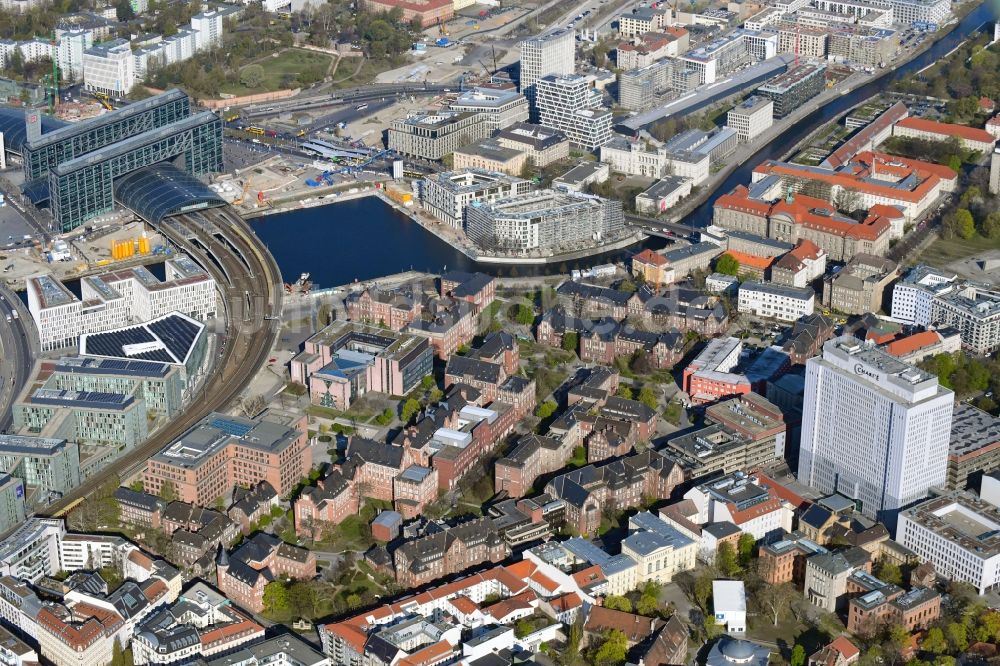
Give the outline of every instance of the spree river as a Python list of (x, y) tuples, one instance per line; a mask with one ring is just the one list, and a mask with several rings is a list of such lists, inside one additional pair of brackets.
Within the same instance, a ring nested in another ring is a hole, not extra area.
[[(331, 287), (413, 269), (434, 272), (453, 269), (474, 269), (498, 275), (527, 275), (605, 263), (628, 255), (631, 251), (620, 251), (549, 266), (519, 266), (515, 268), (476, 263), (374, 196), (356, 200), (255, 218), (249, 223), (275, 257), (285, 281), (291, 281), (307, 271), (319, 287)], [(750, 182), (752, 169), (763, 160), (777, 159), (792, 146), (835, 117), (888, 87), (891, 82), (913, 74), (943, 57), (967, 36), (985, 23), (996, 19), (995, 0), (979, 6), (961, 21), (958, 27), (915, 59), (888, 74), (830, 102), (793, 125), (775, 141), (765, 146), (733, 172), (707, 200), (682, 222), (700, 228), (710, 223), (715, 198), (741, 184)], [(666, 241), (654, 237), (646, 241), (645, 246), (659, 249)]]

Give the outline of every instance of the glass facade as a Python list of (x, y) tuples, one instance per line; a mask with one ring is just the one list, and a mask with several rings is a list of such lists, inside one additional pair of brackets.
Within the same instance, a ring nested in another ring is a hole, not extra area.
[(54, 166), (132, 137), (186, 118), (190, 115), (190, 100), (184, 92), (175, 89), (94, 118), (46, 132), (37, 140), (24, 142), (23, 155), (26, 182), (45, 177)]
[(96, 216), (112, 211), (114, 206), (114, 180), (142, 168), (161, 162), (183, 160), (176, 165), (195, 176), (222, 171), (222, 120), (212, 112), (204, 111), (118, 142), (109, 147), (54, 166), (49, 173), (49, 196), (53, 217), (63, 231), (70, 231)]

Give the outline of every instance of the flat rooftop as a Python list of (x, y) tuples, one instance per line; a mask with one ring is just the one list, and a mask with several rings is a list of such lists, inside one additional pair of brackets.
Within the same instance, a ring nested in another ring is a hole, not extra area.
[(301, 435), (298, 431), (282, 424), (266, 420), (254, 420), (217, 413), (213, 413), (177, 440), (158, 452), (150, 459), (159, 463), (191, 469), (198, 468), (231, 443), (235, 443), (242, 447), (252, 448), (266, 454), (277, 454), (293, 443)]
[(956, 458), (979, 453), (985, 448), (1000, 444), (1000, 418), (995, 417), (988, 413), (964, 402), (956, 402), (952, 419), (951, 438), (949, 448), (949, 456)]

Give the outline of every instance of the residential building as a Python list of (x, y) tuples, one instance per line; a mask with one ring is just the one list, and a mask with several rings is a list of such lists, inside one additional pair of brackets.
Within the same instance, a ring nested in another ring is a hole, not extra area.
[(693, 49), (678, 58), (697, 73), (699, 85), (712, 84), (743, 68), (750, 63), (750, 56), (742, 34), (737, 31), (720, 36)]
[[(619, 69), (626, 71), (646, 67), (657, 61), (661, 61), (666, 58), (675, 58), (686, 50), (686, 46), (682, 48), (677, 37), (670, 32), (650, 31), (634, 35), (629, 42), (622, 42), (617, 45), (615, 52), (616, 63)], [(688, 32), (682, 28), (678, 28), (687, 38)]]
[(992, 154), (996, 140), (990, 133), (985, 130), (951, 123), (943, 123), (911, 116), (897, 121), (893, 128), (893, 136), (910, 137), (934, 141), (957, 140), (960, 145), (967, 150), (980, 152), (985, 155)]
[[(822, 356), (807, 361), (805, 395), (798, 473), (800, 481), (827, 493), (838, 492), (860, 502), (862, 513), (893, 525), (899, 509), (926, 496), (930, 487), (945, 484), (954, 394), (939, 384), (936, 377), (898, 360), (871, 345), (850, 337), (842, 337), (825, 343)], [(853, 415), (852, 419), (843, 419), (845, 412)]]
[(0, 661), (7, 666), (32, 666), (39, 663), (38, 653), (14, 633), (5, 627), (0, 626)]
[(661, 31), (671, 23), (671, 10), (667, 8), (649, 8), (643, 7), (634, 10), (630, 13), (622, 14), (618, 16), (618, 31), (623, 38), (629, 38), (648, 33)]
[(123, 98), (131, 91), (135, 84), (135, 64), (129, 41), (124, 39), (116, 39), (86, 49), (83, 54), (84, 85), (87, 91), (101, 93), (116, 98)]
[(891, 317), (894, 321), (927, 328), (935, 322), (934, 305), (937, 296), (949, 293), (958, 287), (956, 274), (944, 272), (926, 265), (917, 265), (893, 286)]
[(538, 113), (535, 106), (536, 98), (536, 84), (547, 75), (569, 75), (575, 73), (575, 30), (561, 28), (526, 40), (520, 43), (521, 56), (520, 61), (519, 90), (528, 100), (533, 114)]
[(813, 313), (815, 294), (811, 288), (792, 287), (770, 283), (744, 281), (741, 285), (738, 294), (738, 311), (754, 316), (783, 321), (793, 322), (802, 317)]
[(847, 636), (841, 635), (816, 652), (810, 655), (807, 666), (849, 666), (859, 660), (861, 651)]
[(539, 122), (544, 126), (553, 128), (564, 134), (573, 144), (592, 151), (611, 141), (612, 118), (610, 110), (601, 107), (600, 94), (592, 88), (588, 78), (574, 74), (546, 74), (535, 83), (535, 104), (538, 110)]
[(969, 583), (981, 594), (1000, 588), (1000, 508), (970, 494), (958, 491), (927, 500), (901, 512), (897, 529), (897, 539), (900, 544), (914, 551), (922, 560), (931, 562), (939, 575), (952, 580)]
[(842, 270), (824, 280), (823, 291), (823, 305), (838, 312), (849, 314), (879, 313), (883, 308), (883, 300), (896, 276), (898, 265), (893, 261), (885, 258), (864, 253), (860, 253), (852, 257)]
[(501, 146), (523, 151), (536, 167), (543, 167), (553, 162), (569, 157), (569, 139), (563, 134), (554, 129), (526, 123), (517, 123), (499, 131), (494, 137)]
[(939, 292), (933, 301), (931, 318), (934, 325), (950, 327), (959, 330), (963, 348), (976, 354), (990, 354), (1000, 348), (1000, 292), (989, 290), (975, 284), (967, 283), (953, 290)]
[(465, 169), (436, 174), (424, 180), (421, 187), (421, 198), (424, 209), (439, 220), (455, 228), (464, 228), (466, 207), (472, 203), (490, 203), (500, 199), (526, 194), (530, 190), (531, 182), (502, 173), (469, 168)]
[[(674, 74), (676, 63), (672, 58), (662, 58), (634, 68), (630, 68), (620, 73), (618, 83), (618, 104), (624, 108), (636, 111), (644, 111), (653, 107), (659, 96), (670, 92), (673, 86)], [(626, 61), (645, 62), (645, 59), (627, 57)], [(623, 57), (623, 47), (619, 46), (619, 58)], [(624, 53), (634, 53), (630, 50)]]
[(752, 96), (747, 99), (732, 109), (727, 114), (727, 126), (737, 131), (740, 141), (750, 143), (773, 125), (773, 100), (765, 97)]
[(460, 94), (449, 106), (451, 110), (459, 112), (470, 112), (479, 113), (486, 117), (487, 127), (490, 132), (507, 128), (518, 123), (528, 122), (529, 116), (528, 102), (524, 95), (512, 90), (493, 87), (477, 87)]
[(1000, 469), (1000, 419), (967, 403), (958, 402), (955, 406), (951, 427), (951, 436), (948, 457), (947, 488), (951, 490), (964, 490), (978, 476), (985, 476)]
[(388, 148), (402, 154), (432, 160), (439, 160), (452, 153), (457, 149), (489, 136), (488, 117), (484, 114), (473, 112), (439, 111), (427, 111), (409, 114), (405, 119), (392, 121), (388, 131)]
[(645, 282), (655, 285), (657, 289), (661, 286), (670, 284), (674, 282), (674, 270), (666, 266), (667, 260), (663, 255), (647, 248), (632, 256), (631, 261), (631, 273)]
[(597, 240), (607, 241), (623, 234), (624, 220), (620, 201), (602, 199), (598, 197), (560, 193), (550, 190), (540, 190), (523, 195), (501, 199), (492, 203), (466, 208), (467, 236), (482, 248), (494, 248), (521, 253), (551, 253), (560, 249), (571, 249), (591, 244)]
[(301, 478), (307, 475), (312, 465), (304, 418), (269, 411), (263, 419), (253, 420), (240, 417), (212, 414), (148, 460), (143, 474), (144, 486), (148, 492), (159, 494), (166, 483), (172, 484), (178, 499), (200, 505), (209, 505), (236, 485), (252, 486), (265, 480), (281, 495), (286, 495)]

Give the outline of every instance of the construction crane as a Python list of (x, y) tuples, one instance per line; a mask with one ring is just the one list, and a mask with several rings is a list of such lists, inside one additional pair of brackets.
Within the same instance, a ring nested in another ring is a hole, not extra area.
[(440, 36), (448, 36), (449, 32), (443, 23), (440, 17), (438, 17), (437, 20), (438, 31)]

